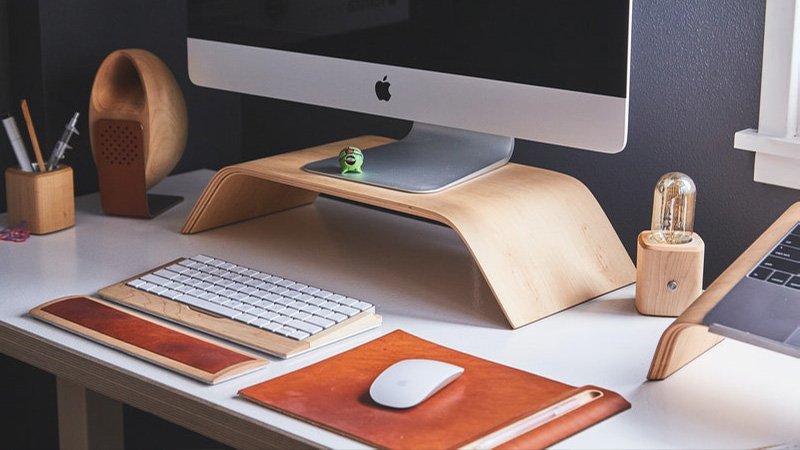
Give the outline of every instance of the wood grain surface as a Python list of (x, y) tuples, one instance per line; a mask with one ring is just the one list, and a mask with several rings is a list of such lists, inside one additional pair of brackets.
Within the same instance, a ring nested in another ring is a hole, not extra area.
[(365, 136), (239, 164), (221, 169), (209, 183), (188, 217), (181, 232), (193, 233), (310, 203), (322, 193), (443, 223), (457, 232), (471, 253), (511, 326), (516, 328), (634, 282), (636, 269), (602, 209), (588, 189), (576, 179), (556, 172), (515, 164), (509, 164), (476, 178), (440, 192), (425, 194), (414, 194), (357, 183), (304, 171), (302, 167), (307, 163), (336, 155), (343, 146), (352, 145), (365, 149), (364, 170), (368, 170), (369, 148), (393, 141), (388, 138)]

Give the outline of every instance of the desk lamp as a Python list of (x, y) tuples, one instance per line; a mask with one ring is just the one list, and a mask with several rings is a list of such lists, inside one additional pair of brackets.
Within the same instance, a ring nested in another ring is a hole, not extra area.
[(702, 292), (702, 282), (704, 255), (704, 242), (693, 230), (696, 195), (696, 187), (691, 178), (681, 172), (670, 172), (661, 177), (655, 186), (651, 229), (639, 234), (637, 242), (637, 268), (635, 305), (638, 312), (645, 315), (666, 316), (679, 316)]

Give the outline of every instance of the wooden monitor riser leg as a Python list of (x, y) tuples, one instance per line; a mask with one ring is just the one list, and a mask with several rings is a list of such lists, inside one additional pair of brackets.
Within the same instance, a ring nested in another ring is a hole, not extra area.
[(662, 380), (690, 362), (722, 340), (723, 338), (710, 333), (703, 322), (705, 316), (749, 271), (791, 226), (800, 220), (800, 202), (794, 204), (782, 215), (715, 280), (664, 332), (658, 344), (647, 378), (651, 380)]
[(568, 175), (516, 164), (508, 164), (485, 175), (440, 192), (427, 194), (411, 194), (306, 172), (301, 169), (306, 163), (334, 156), (345, 146), (352, 145), (365, 149), (365, 170), (369, 170), (369, 148), (392, 142), (389, 138), (366, 136), (230, 166), (220, 170), (209, 183), (195, 205), (181, 231), (185, 233), (194, 233), (310, 203), (321, 193), (428, 219), (445, 224), (457, 232), (470, 251), (511, 326), (516, 328), (633, 282), (635, 278), (634, 265), (592, 193), (581, 183)]

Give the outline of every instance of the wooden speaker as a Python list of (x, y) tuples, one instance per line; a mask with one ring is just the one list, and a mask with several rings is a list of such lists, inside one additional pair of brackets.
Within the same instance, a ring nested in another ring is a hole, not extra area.
[(181, 90), (168, 67), (154, 54), (142, 49), (121, 49), (113, 52), (105, 58), (97, 72), (92, 89), (89, 108), (89, 125), (92, 154), (97, 167), (102, 209), (106, 214), (134, 217), (151, 218), (181, 201), (182, 197), (165, 195), (147, 194), (147, 191), (168, 175), (179, 161), (186, 144), (188, 123), (186, 107)]

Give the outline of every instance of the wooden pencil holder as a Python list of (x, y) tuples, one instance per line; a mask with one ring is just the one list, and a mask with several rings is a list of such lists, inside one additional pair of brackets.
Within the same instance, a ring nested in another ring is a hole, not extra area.
[(16, 168), (8, 168), (5, 173), (8, 217), (9, 226), (24, 225), (33, 234), (46, 234), (74, 226), (74, 204), (73, 169), (67, 166), (59, 166), (56, 170), (44, 172), (26, 172)]
[(648, 237), (653, 231), (644, 231), (638, 236), (637, 243), (636, 289), (635, 304), (637, 311), (642, 314), (657, 316), (679, 316), (702, 292), (702, 286), (704, 255), (704, 241), (695, 233), (690, 242), (683, 244), (667, 244), (655, 242)]

